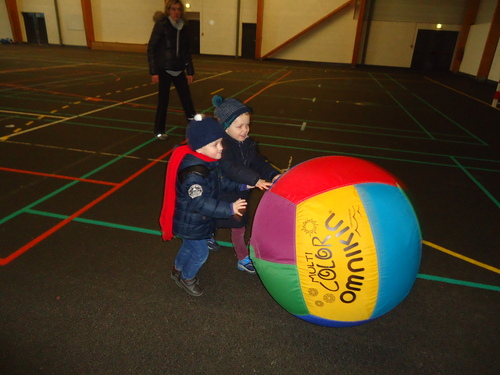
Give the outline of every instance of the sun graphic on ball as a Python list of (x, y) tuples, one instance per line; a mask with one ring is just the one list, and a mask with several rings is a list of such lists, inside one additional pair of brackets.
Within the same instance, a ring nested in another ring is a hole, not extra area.
[(303, 224), (302, 231), (309, 235), (311, 235), (316, 234), (316, 230), (318, 226), (316, 222), (317, 221), (315, 221), (311, 219), (307, 219)]

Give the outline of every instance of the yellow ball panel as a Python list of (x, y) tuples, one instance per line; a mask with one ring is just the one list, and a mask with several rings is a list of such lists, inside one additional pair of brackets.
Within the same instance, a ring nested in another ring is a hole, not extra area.
[(296, 252), (297, 266), (303, 295), (310, 314), (323, 318), (340, 321), (360, 321), (369, 319), (376, 305), (379, 281), (376, 249), (370, 224), (361, 200), (354, 186), (347, 186), (328, 191), (305, 200), (297, 206), (296, 227)]

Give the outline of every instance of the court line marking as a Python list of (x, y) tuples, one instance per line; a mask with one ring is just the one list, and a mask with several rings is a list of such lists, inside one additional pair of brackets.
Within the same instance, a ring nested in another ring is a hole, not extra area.
[(385, 74), (389, 79), (397, 84), (405, 90), (409, 91), (414, 96), (439, 114), (459, 128), (470, 136), (474, 138), (484, 145), (487, 145), (487, 143), (478, 137), (470, 131), (462, 126), (454, 120), (435, 107), (415, 93), (407, 88), (405, 86), (389, 75)]
[[(443, 154), (431, 153), (427, 153), (398, 149), (376, 147), (356, 145), (333, 142), (306, 140), (298, 138), (271, 136), (255, 133), (254, 136), (263, 138), (280, 139), (317, 143), (325, 145), (344, 146), (354, 148), (366, 148), (372, 150), (379, 150), (397, 153), (408, 153), (414, 156), (422, 155), (423, 156), (433, 156), (445, 159), (455, 158), (486, 162), (491, 163), (499, 163), (500, 161), (489, 159), (455, 156)], [(455, 168), (460, 166), (456, 163), (451, 164), (443, 163), (431, 162), (423, 160), (409, 159), (390, 157), (350, 152), (350, 153), (335, 151), (335, 153), (346, 155), (363, 157), (375, 159), (392, 160), (429, 165)], [(290, 148), (298, 150), (311, 151), (315, 151), (323, 153), (334, 154), (332, 150), (290, 146), (271, 144), (259, 142), (263, 146), (278, 148)], [(48, 148), (64, 150), (69, 150), (65, 147), (61, 147), (8, 140), (6, 143), (20, 144), (24, 145)], [(476, 167), (472, 166), (466, 168), (473, 170), (492, 172), (500, 172), (500, 169)], [(73, 149), (72, 151), (94, 154), (97, 153), (92, 150)], [(100, 152), (99, 154), (107, 156), (121, 156), (118, 154)], [(124, 157), (132, 159), (141, 159), (135, 156), (125, 155)], [(116, 128), (120, 130), (135, 131), (135, 130)], [(85, 126), (96, 126), (94, 125), (82, 125)], [(148, 158), (147, 161), (155, 160)], [(169, 129), (169, 134), (173, 133)]]
[[(80, 181), (73, 181), (68, 184), (50, 193), (34, 202), (15, 212), (1, 219), (0, 220), (0, 225), (23, 213), (25, 209), (31, 208), (49, 199), (79, 182)], [(156, 140), (156, 138), (152, 138), (146, 142), (132, 149), (110, 161), (106, 163), (84, 175), (80, 177), (85, 179), (90, 176), (102, 170), (120, 160), (124, 158), (128, 155), (143, 147)]]
[(224, 88), (221, 88), (217, 90), (210, 93), (211, 96), (216, 94), (217, 93), (218, 93), (224, 90)]
[[(295, 80), (289, 80), (282, 82), (276, 82), (271, 84), (271, 85), (287, 83), (299, 81), (309, 81), (312, 79), (299, 79)], [(461, 141), (447, 140), (443, 139), (439, 139), (440, 142), (461, 142)], [(241, 91), (240, 93), (245, 91), (252, 87), (261, 82), (262, 81), (260, 81), (250, 86), (246, 89)], [(485, 144), (483, 141), (471, 134), (474, 137), (478, 140), (483, 144)], [(211, 78), (213, 77), (208, 77), (203, 79), (197, 80), (200, 81)], [(351, 124), (339, 124), (341, 125), (354, 126)], [(204, 113), (210, 110), (212, 108), (210, 108), (205, 111), (201, 112)], [(328, 79), (341, 79), (337, 77), (338, 78), (325, 78)], [(343, 79), (347, 79), (350, 77), (340, 77)], [(376, 82), (382, 87), (383, 87), (377, 80)], [(232, 71), (222, 73), (224, 74), (232, 72)], [(449, 136), (448, 134), (444, 134), (444, 136)], [(5, 140), (5, 138), (1, 138), (0, 140)], [(462, 141), (462, 143), (470, 143), (468, 142), (464, 142)], [(64, 95), (64, 92), (59, 94)], [(136, 104), (132, 105), (135, 106), (139, 106)], [(403, 85), (402, 87), (406, 90), (406, 89)], [(396, 80), (395, 82), (400, 85)], [(357, 77), (355, 77), (351, 79), (355, 79)], [(352, 130), (348, 130), (346, 131), (351, 131), (352, 133)], [(367, 78), (363, 78), (361, 79), (365, 79)], [(179, 110), (179, 112), (183, 112), (181, 111)], [(378, 134), (380, 133), (376, 133), (374, 134)], [(392, 79), (391, 77), (388, 78)], [(151, 108), (153, 108), (152, 105)], [(421, 134), (421, 132), (418, 133)], [(362, 125), (357, 125), (360, 126)]]
[[(470, 132), (441, 112), (436, 109), (431, 105), (403, 86), (399, 82), (395, 81), (397, 83), (406, 90), (410, 91), (415, 96), (440, 114), (444, 117), (451, 122), (456, 125), (482, 144), (486, 144), (485, 142)], [(410, 117), (415, 122), (421, 127), (423, 131), (427, 134), (434, 140), (441, 141), (441, 140), (435, 138), (431, 133), (427, 131), (419, 121), (414, 118), (411, 114), (402, 104), (398, 102), (390, 92), (387, 89), (386, 91), (389, 95)], [(289, 80), (281, 82), (274, 82), (271, 86), (279, 84), (292, 83), (292, 82), (317, 80), (317, 78), (308, 78), (306, 79), (301, 79)], [(347, 79), (367, 79), (360, 77), (325, 77), (327, 78), (320, 78), (326, 80)], [(373, 81), (374, 80), (381, 88), (385, 88), (375, 77), (368, 73)], [(485, 103), (473, 97), (469, 97), (483, 103)], [(392, 79), (391, 77), (388, 78)], [(487, 105), (490, 106), (490, 104)]]
[[(279, 136), (271, 136), (253, 133), (253, 137), (258, 137), (275, 139), (279, 139), (324, 145), (341, 146), (361, 149), (376, 150), (398, 153), (409, 154), (416, 156), (424, 156), (439, 157), (444, 159), (448, 159), (452, 157), (461, 158), (461, 156), (444, 154), (423, 152), (400, 149), (360, 145), (356, 145), (336, 142), (298, 138)], [(455, 164), (448, 164), (406, 159), (385, 157), (375, 155), (352, 153), (352, 155), (364, 156), (389, 160), (398, 160), (402, 161), (424, 163), (424, 164), (446, 166), (450, 167), (459, 166)], [(293, 148), (307, 151), (316, 150), (319, 152), (324, 152), (329, 153), (333, 150), (328, 150), (314, 149), (303, 147), (280, 145), (274, 145), (259, 142), (259, 144), (281, 148)], [(499, 172), (500, 169), (492, 169), (473, 167), (468, 168), (471, 169)], [(498, 162), (497, 160), (477, 159), (472, 158), (472, 160), (477, 160), (494, 163)], [(338, 152), (347, 155), (351, 154), (344, 152)]]
[[(397, 153), (405, 153), (415, 155), (438, 157), (445, 159), (452, 157), (460, 159), (478, 161), (492, 163), (500, 163), (500, 161), (492, 159), (476, 158), (464, 156), (442, 154), (421, 152), (402, 149), (398, 149), (378, 147), (357, 145), (335, 142), (320, 141), (307, 139), (277, 136), (271, 136), (264, 134), (253, 133), (254, 137), (258, 137), (274, 139), (282, 139), (296, 141), (315, 143), (326, 145), (342, 146), (354, 148), (358, 148), (374, 150), (379, 150)], [(450, 167), (460, 167), (455, 163), (452, 164), (431, 162), (423, 160), (415, 160), (392, 157), (384, 157), (376, 155), (365, 154), (350, 152), (352, 153), (338, 152), (339, 154), (364, 157), (376, 159), (389, 160), (394, 160), (413, 163)], [(322, 149), (314, 149), (303, 147), (289, 146), (263, 143), (259, 143), (268, 147), (285, 148), (292, 148), (307, 151), (316, 151), (324, 153), (332, 153), (332, 150)], [(468, 170), (474, 170), (492, 172), (500, 172), (500, 169), (469, 166)], [(299, 124), (284, 124), (295, 127), (299, 127)], [(276, 122), (266, 122), (273, 124), (281, 124)], [(82, 126), (96, 126), (86, 124)], [(312, 127), (317, 129), (322, 127)], [(123, 130), (131, 130), (129, 129), (120, 129)], [(183, 136), (181, 133), (179, 136)]]
[(496, 291), (500, 291), (500, 287), (496, 286), (478, 283), (471, 282), (460, 280), (430, 275), (422, 274), (418, 273), (416, 278), (418, 278), (452, 284), (471, 287)]
[(292, 73), (292, 71), (290, 70), (282, 76), (266, 86), (260, 90), (256, 93), (245, 100), (242, 102), (245, 104), (252, 100), (254, 98), (259, 95), (266, 90), (275, 85), (280, 81)]
[(452, 256), (488, 270), (494, 272), (498, 274), (500, 274), (500, 269), (486, 264), (465, 256), (457, 253), (435, 244), (428, 241), (422, 240), (422, 243), (428, 246), (445, 253)]
[(449, 157), (454, 161), (454, 162), (469, 178), (470, 179), (484, 192), (488, 198), (494, 202), (498, 209), (499, 207), (500, 209), (500, 202), (473, 176), (469, 172), (469, 171), (452, 156)]
[[(161, 235), (161, 231), (108, 222), (93, 220), (77, 217), (73, 219), (76, 223), (77, 222), (99, 226), (130, 231), (135, 232), (149, 234), (159, 236)], [(431, 275), (418, 273), (417, 278), (428, 280), (435, 281), (457, 285), (466, 286), (482, 289), (497, 291), (500, 291), (500, 287), (497, 286), (454, 279)], [(55, 218), (63, 220), (68, 218), (68, 216), (59, 214), (30, 209), (25, 212), (32, 214), (42, 216)], [(448, 254), (462, 258), (464, 258), (468, 261), (471, 259), (446, 249)], [(221, 246), (230, 248), (234, 245), (230, 242), (218, 241)], [(440, 247), (427, 241), (422, 241), (422, 243), (431, 244), (431, 247)], [(474, 264), (484, 264), (479, 262), (472, 260)], [(496, 268), (492, 267), (495, 273)]]
[(118, 183), (96, 180), (80, 178), (73, 177), (54, 174), (48, 173), (44, 173), (32, 171), (16, 169), (3, 167), (0, 166), (0, 170), (10, 172), (21, 174), (37, 175), (40, 176), (61, 179), (73, 180), (78, 181), (99, 184), (114, 186), (118, 184)]
[(36, 71), (54, 69), (66, 68), (69, 67), (69, 68), (82, 66), (87, 65), (94, 65), (97, 63), (75, 63), (77, 64), (72, 64), (55, 66), (51, 66), (32, 68), (17, 69), (9, 70), (0, 70), (0, 74), (16, 73), (21, 72), (25, 72)]
[(398, 101), (389, 91), (390, 90), (386, 90), (386, 93), (391, 97), (393, 101), (397, 103), (400, 108), (420, 127), (432, 140), (436, 140), (436, 138), (419, 122), (403, 105), (403, 104)]
[[(269, 87), (271, 87), (273, 84), (267, 86), (256, 94), (248, 99), (246, 100), (248, 101), (255, 97), (256, 96)], [(288, 74), (286, 74), (280, 78), (276, 81), (274, 82), (276, 82), (287, 76), (287, 75), (291, 73), (291, 71), (289, 71)], [(141, 170), (137, 172), (136, 173), (128, 178), (136, 178), (132, 176), (134, 176), (138, 173), (142, 173)], [(152, 162), (152, 164), (156, 164), (156, 162)], [(112, 191), (116, 190), (114, 188), (110, 190), (114, 190)], [(105, 194), (104, 194), (103, 196), (108, 196)], [(88, 206), (85, 206), (82, 210), (86, 207)], [(101, 200), (105, 198), (103, 197), (103, 198)], [(129, 102), (131, 101), (126, 101)], [(92, 202), (91, 203), (92, 205)]]
[[(125, 179), (97, 198), (75, 212), (71, 215), (40, 235), (9, 255), (5, 258), (0, 258), (0, 265), (6, 265), (23, 254), (34, 246), (42, 241), (84, 213), (134, 179), (158, 163), (156, 160), (151, 162)], [(39, 203), (55, 195), (80, 181), (74, 181), (39, 200), (27, 206), (23, 209), (14, 214), (10, 215), (6, 219), (10, 220), (13, 217), (35, 206)], [(82, 178), (93, 174), (101, 170), (117, 161), (123, 159), (120, 157), (90, 172)], [(127, 152), (129, 154), (157, 140), (154, 138), (142, 144)], [(172, 153), (173, 149), (171, 149), (157, 159), (163, 159)], [(7, 220), (3, 219), (0, 223), (1, 225)]]
[[(93, 150), (77, 149), (59, 146), (48, 145), (42, 144), (32, 143), (8, 140), (4, 143), (12, 144), (27, 145), (25, 146), (38, 147), (59, 150), (76, 152), (90, 154), (115, 157), (123, 156), (125, 158), (135, 160), (140, 160), (153, 161), (158, 159), (152, 158), (145, 158), (137, 156), (126, 155), (107, 152), (97, 151)], [(102, 126), (105, 128), (118, 129), (118, 130), (131, 131), (143, 132), (143, 131), (127, 129), (111, 127), (106, 127)], [(158, 161), (165, 163), (162, 159)], [(87, 125), (90, 126), (97, 126), (95, 125)], [(149, 130), (147, 133), (149, 134)]]
[(18, 111), (4, 110), (0, 109), (0, 113), (11, 114), (23, 115), (26, 116), (37, 117), (37, 118), (41, 116), (46, 117), (48, 117), (58, 119), (62, 119), (66, 118), (65, 116), (61, 116), (51, 115), (47, 114), (41, 115), (38, 113), (22, 112)]
[(442, 112), (426, 101), (415, 93), (411, 93), (413, 95), (430, 107), (442, 116), (455, 125), (475, 139), (479, 141), (480, 143), (484, 145), (488, 145), (487, 143), (478, 137), (470, 131), (462, 126), (458, 123)]
[[(434, 83), (442, 86), (448, 89), (458, 93), (469, 98), (477, 101), (488, 106), (488, 107), (493, 108), (491, 105), (491, 103), (488, 103), (474, 97), (464, 93), (458, 90), (448, 86), (444, 84), (427, 77), (424, 76), (424, 79), (428, 80)], [(500, 108), (494, 108), (497, 110), (500, 110)]]
[[(62, 118), (59, 120), (49, 123), (21, 131), (14, 134), (7, 135), (0, 138), (0, 141), (4, 141), (12, 137), (16, 136), (47, 127), (64, 122), (69, 121), (95, 113), (110, 109), (121, 105), (126, 104), (158, 94), (158, 90), (156, 92), (137, 97), (124, 101), (90, 111), (80, 114), (68, 117)], [(227, 74), (232, 73), (232, 71), (226, 71), (213, 76), (207, 77), (194, 81), (193, 84), (218, 77)], [(65, 95), (70, 95), (68, 94), (62, 94)]]

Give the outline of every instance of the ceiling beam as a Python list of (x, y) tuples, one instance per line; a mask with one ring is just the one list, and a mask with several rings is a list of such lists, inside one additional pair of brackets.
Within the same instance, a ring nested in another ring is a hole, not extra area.
[[(356, 0), (349, 0), (319, 20), (303, 30), (286, 41), (261, 57), (265, 59), (283, 48), (311, 30), (323, 22), (339, 12)], [(261, 1), (263, 6), (263, 0), (259, 0), (259, 6)], [(262, 40), (262, 34), (261, 37)]]

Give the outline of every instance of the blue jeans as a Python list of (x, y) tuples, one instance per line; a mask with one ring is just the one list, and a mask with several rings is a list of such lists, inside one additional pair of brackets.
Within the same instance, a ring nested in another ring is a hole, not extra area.
[(209, 254), (207, 239), (201, 240), (189, 240), (183, 239), (183, 242), (175, 259), (175, 268), (182, 272), (182, 279), (191, 279), (195, 277), (201, 267), (207, 259)]

